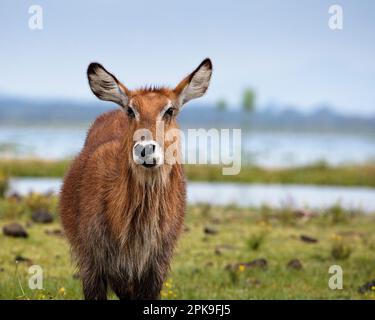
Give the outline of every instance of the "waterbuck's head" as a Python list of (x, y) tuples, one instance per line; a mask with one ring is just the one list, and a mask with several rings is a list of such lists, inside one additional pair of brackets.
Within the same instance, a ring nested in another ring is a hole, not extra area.
[(122, 109), (126, 115), (127, 127), (124, 135), (125, 147), (124, 151), (133, 169), (146, 174), (152, 174), (161, 170), (165, 171), (169, 170), (171, 165), (179, 161), (181, 155), (179, 133), (176, 117), (184, 104), (193, 99), (201, 97), (206, 91), (209, 85), (212, 71), (212, 64), (210, 59), (205, 59), (195, 70), (181, 81), (175, 88), (153, 87), (130, 90), (100, 64), (91, 62), (87, 70), (90, 87), (94, 94), (100, 99), (117, 103)]

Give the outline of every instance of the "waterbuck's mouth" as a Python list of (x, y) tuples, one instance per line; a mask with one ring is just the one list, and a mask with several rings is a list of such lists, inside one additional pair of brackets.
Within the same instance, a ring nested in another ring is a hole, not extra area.
[(159, 165), (157, 159), (153, 158), (155, 159), (152, 159), (152, 161), (149, 161), (152, 163), (143, 162), (145, 163), (141, 164), (143, 167), (148, 168), (155, 168), (160, 166), (160, 163)]

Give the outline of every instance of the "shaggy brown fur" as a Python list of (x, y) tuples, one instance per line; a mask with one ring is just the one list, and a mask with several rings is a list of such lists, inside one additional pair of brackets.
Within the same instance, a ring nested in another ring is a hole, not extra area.
[[(182, 227), (185, 209), (185, 180), (182, 166), (178, 164), (170, 165), (164, 164), (160, 167), (151, 169), (135, 164), (132, 158), (133, 134), (138, 128), (147, 128), (155, 135), (155, 122), (161, 110), (170, 101), (177, 105), (178, 96), (184, 85), (180, 83), (178, 90), (160, 89), (142, 89), (131, 92), (122, 85), (118, 83), (132, 105), (136, 107), (140, 116), (138, 120), (130, 118), (124, 110), (112, 111), (99, 116), (89, 130), (83, 149), (73, 162), (70, 169), (66, 175), (61, 193), (60, 210), (61, 219), (82, 279), (84, 295), (86, 299), (106, 299), (109, 286), (120, 299), (154, 299), (158, 298), (167, 273), (174, 248)], [(178, 127), (175, 116), (165, 121), (166, 130)], [(113, 85), (106, 82), (105, 89)], [(190, 83), (185, 77), (185, 86)], [(166, 147), (171, 142), (165, 141)]]

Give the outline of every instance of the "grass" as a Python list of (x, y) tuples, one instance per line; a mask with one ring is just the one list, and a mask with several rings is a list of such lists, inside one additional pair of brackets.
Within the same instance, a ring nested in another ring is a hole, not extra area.
[[(338, 207), (330, 209), (310, 218), (299, 218), (288, 208), (278, 210), (264, 207), (259, 209), (242, 209), (234, 206), (222, 207), (212, 207), (208, 205), (189, 206), (186, 218), (186, 228), (179, 241), (171, 267), (171, 271), (162, 291), (162, 299), (375, 299), (375, 289), (362, 295), (358, 291), (359, 287), (375, 278), (375, 216), (350, 212)], [(81, 282), (72, 276), (76, 272), (71, 262), (68, 244), (64, 237), (47, 234), (49, 230), (61, 229), (58, 218), (51, 225), (29, 224), (31, 211), (39, 207), (44, 207), (52, 212), (56, 212), (57, 199), (53, 197), (46, 198), (38, 195), (32, 195), (22, 199), (0, 199), (0, 228), (7, 223), (17, 221), (26, 226), (29, 234), (27, 239), (9, 238), (0, 233), (0, 299), (82, 299)], [(41, 265), (44, 273), (43, 290), (31, 290), (28, 286), (28, 269), (31, 264)], [(344, 275), (343, 290), (332, 290), (328, 288), (329, 268), (333, 265), (341, 265)], [(303, 267), (300, 271), (286, 266), (291, 259), (298, 259)], [(255, 259), (266, 259), (267, 268), (247, 265)], [(301, 242), (300, 235), (305, 235), (318, 239), (316, 243)], [(15, 263), (15, 257), (20, 255), (32, 261)], [(203, 229), (208, 226), (218, 231), (216, 234), (206, 234)]]
[(221, 167), (213, 166), (186, 166), (186, 172), (189, 180), (195, 181), (224, 182), (249, 183), (265, 183), (288, 184), (303, 184), (326, 185), (357, 186), (362, 186), (375, 187), (375, 165), (371, 164), (363, 165), (351, 165), (331, 167), (323, 163), (318, 163), (306, 166), (287, 168), (276, 168), (270, 169), (253, 166), (243, 166), (239, 175), (229, 176), (222, 176)]
[[(191, 181), (223, 182), (246, 183), (266, 183), (289, 184), (339, 185), (344, 186), (360, 186), (375, 187), (375, 164), (351, 165), (347, 165), (331, 167), (323, 162), (319, 162), (308, 166), (269, 169), (252, 166), (243, 166), (239, 175), (226, 176), (222, 175), (222, 168), (219, 166), (185, 165), (186, 177)], [(51, 161), (47, 161), (35, 159), (27, 160), (6, 160), (2, 159), (0, 162), (0, 171), (7, 175), (17, 177), (24, 177), (28, 176), (37, 177), (62, 177), (66, 171), (69, 165), (69, 160)]]
[(1, 172), (1, 169), (0, 171), (0, 198), (3, 197), (8, 187), (8, 178), (5, 174)]
[(64, 160), (48, 161), (36, 159), (0, 159), (0, 171), (9, 176), (16, 177), (28, 177), (26, 176), (35, 177), (62, 177), (65, 173), (69, 166), (70, 162), (69, 160)]

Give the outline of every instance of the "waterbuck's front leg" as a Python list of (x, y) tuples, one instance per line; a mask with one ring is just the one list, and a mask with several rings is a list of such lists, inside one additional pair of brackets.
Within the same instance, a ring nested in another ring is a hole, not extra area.
[(97, 270), (96, 271), (94, 266), (92, 269), (86, 268), (80, 272), (80, 276), (82, 280), (83, 292), (85, 300), (107, 300), (107, 276)]
[(120, 300), (131, 300), (132, 298), (132, 287), (127, 280), (122, 280), (127, 277), (120, 277), (118, 278), (114, 277), (110, 277), (109, 280), (109, 284), (111, 288), (116, 295)]
[(83, 291), (85, 300), (107, 300), (107, 285), (106, 280), (99, 278), (101, 277), (96, 277), (95, 280), (91, 279), (84, 278), (82, 281), (83, 287)]

